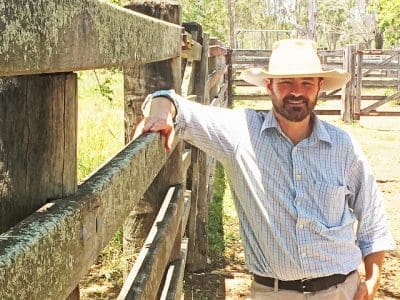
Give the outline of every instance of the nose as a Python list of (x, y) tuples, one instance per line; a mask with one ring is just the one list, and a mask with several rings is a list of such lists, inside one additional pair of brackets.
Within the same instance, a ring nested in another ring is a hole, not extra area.
[(296, 97), (297, 97), (303, 94), (302, 89), (300, 84), (294, 83), (291, 88), (290, 94)]

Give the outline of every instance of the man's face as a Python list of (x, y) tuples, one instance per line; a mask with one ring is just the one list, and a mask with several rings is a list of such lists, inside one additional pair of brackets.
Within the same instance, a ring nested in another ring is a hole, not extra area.
[(300, 122), (310, 115), (316, 104), (319, 91), (323, 81), (319, 78), (310, 78), (275, 78), (271, 81), (267, 81), (267, 89), (272, 99), (272, 103), (275, 111), (286, 119), (293, 122)]

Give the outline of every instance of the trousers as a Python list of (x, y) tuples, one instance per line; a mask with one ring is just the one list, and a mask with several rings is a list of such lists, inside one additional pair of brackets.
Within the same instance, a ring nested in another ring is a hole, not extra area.
[(358, 272), (354, 272), (346, 278), (344, 282), (335, 286), (333, 286), (328, 289), (320, 291), (313, 293), (303, 293), (296, 291), (276, 289), (272, 287), (265, 286), (256, 282), (253, 279), (251, 286), (251, 291), (250, 296), (247, 300), (353, 300), (354, 297), (358, 289), (360, 282), (360, 277)]

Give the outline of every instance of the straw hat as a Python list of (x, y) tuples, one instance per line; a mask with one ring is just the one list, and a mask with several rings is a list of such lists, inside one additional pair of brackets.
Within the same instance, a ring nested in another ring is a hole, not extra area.
[(266, 87), (265, 80), (271, 78), (283, 78), (306, 77), (319, 77), (324, 78), (324, 83), (320, 91), (328, 91), (340, 88), (348, 82), (351, 75), (343, 70), (322, 70), (321, 63), (317, 54), (317, 46), (315, 42), (311, 40), (301, 39), (285, 39), (277, 42), (273, 45), (272, 53), (270, 58), (268, 71), (260, 68), (251, 68), (246, 70), (241, 73), (241, 78), (249, 83), (257, 86)]

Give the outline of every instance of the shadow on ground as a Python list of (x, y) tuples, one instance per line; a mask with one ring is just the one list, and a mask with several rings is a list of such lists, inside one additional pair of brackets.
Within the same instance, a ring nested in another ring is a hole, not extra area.
[[(196, 272), (185, 272), (184, 285), (184, 299), (239, 299), (244, 298), (247, 294), (250, 280), (250, 276), (244, 264), (244, 258), (237, 224), (230, 224), (237, 221), (237, 216), (227, 216), (227, 210), (230, 212), (234, 210), (226, 183), (224, 171), (221, 165), (217, 164), (213, 182), (213, 197), (210, 206), (208, 236), (209, 248), (208, 257), (209, 259), (203, 270)], [(230, 202), (230, 206), (223, 202), (225, 201)]]

